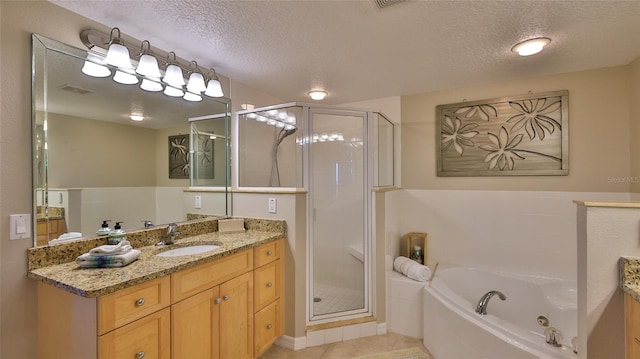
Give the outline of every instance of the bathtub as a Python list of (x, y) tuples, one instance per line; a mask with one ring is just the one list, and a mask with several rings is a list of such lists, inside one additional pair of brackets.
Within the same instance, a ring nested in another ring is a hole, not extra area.
[[(578, 355), (573, 352), (571, 342), (572, 338), (577, 335), (577, 291), (576, 282), (544, 277), (498, 272), (479, 268), (447, 266), (441, 264), (430, 284), (423, 288), (423, 342), (436, 359), (506, 359), (533, 358), (556, 359), (576, 359)], [(537, 318), (541, 315), (545, 316), (552, 326), (560, 330), (564, 338), (560, 348), (545, 343), (544, 328), (539, 326)], [(504, 302), (496, 295), (488, 302), (487, 315), (475, 314), (475, 308), (481, 296), (491, 290), (501, 291), (507, 298)]]

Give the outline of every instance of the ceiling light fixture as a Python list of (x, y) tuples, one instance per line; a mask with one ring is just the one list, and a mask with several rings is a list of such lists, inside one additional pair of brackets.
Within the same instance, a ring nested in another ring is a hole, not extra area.
[(210, 97), (223, 97), (224, 95), (219, 79), (215, 71), (213, 68), (209, 71), (214, 73), (213, 74), (212, 78), (211, 76), (206, 89), (205, 94), (206, 95)]
[[(148, 40), (144, 40), (141, 45), (140, 57), (138, 65), (136, 69), (136, 73), (145, 76), (149, 77), (160, 78), (161, 76), (158, 64), (157, 59), (152, 55), (153, 53), (150, 48), (150, 43)], [(145, 43), (147, 46), (146, 50), (144, 47)]]
[(92, 77), (107, 77), (112, 75), (111, 71), (108, 67), (104, 66), (106, 63), (104, 58), (94, 54), (88, 53), (86, 60), (81, 71), (85, 74)]
[(542, 51), (544, 47), (550, 43), (552, 39), (545, 37), (537, 37), (539, 38), (534, 38), (523, 41), (519, 43), (512, 47), (511, 51), (518, 53), (521, 56), (528, 56), (536, 54)]
[(136, 114), (132, 114), (129, 116), (131, 120), (139, 122), (144, 120), (144, 116), (142, 115)]
[[(142, 80), (140, 88), (146, 91), (164, 91), (167, 96), (180, 97), (188, 101), (202, 101), (202, 93), (210, 97), (224, 97), (224, 93), (219, 79), (214, 68), (205, 76), (198, 66), (197, 61), (192, 61), (186, 66), (178, 60), (177, 55), (173, 52), (166, 53), (166, 61), (164, 63), (165, 55), (153, 54), (149, 40), (144, 40), (138, 46), (122, 41), (120, 30), (116, 26), (108, 34), (92, 29), (83, 30), (80, 34), (80, 38), (84, 45), (90, 50), (82, 70), (84, 74), (94, 77), (109, 77), (115, 70), (114, 81), (125, 84), (137, 84)], [(189, 74), (189, 82), (185, 81), (184, 73)], [(159, 62), (164, 62), (162, 67), (158, 66)], [(128, 54), (134, 54), (133, 58)]]
[[(133, 68), (129, 55), (129, 52), (124, 43), (120, 37), (121, 36), (119, 28), (116, 27), (111, 30), (108, 50), (106, 58), (106, 63), (120, 68)], [(117, 30), (117, 36), (114, 36), (114, 34)]]
[(322, 100), (329, 94), (325, 91), (321, 90), (313, 90), (307, 93), (307, 94), (311, 99), (316, 100)]
[(204, 77), (200, 72), (198, 68), (198, 65), (196, 61), (192, 61), (191, 64), (195, 65), (195, 70), (190, 74), (189, 79), (187, 86), (187, 90), (193, 93), (200, 93), (204, 92), (207, 88), (205, 84)]

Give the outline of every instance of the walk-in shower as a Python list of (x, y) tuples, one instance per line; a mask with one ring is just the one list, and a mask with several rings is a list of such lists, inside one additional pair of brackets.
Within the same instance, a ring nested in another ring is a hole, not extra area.
[(393, 125), (380, 113), (329, 106), (316, 106), (294, 103), (280, 105), (240, 112), (238, 116), (238, 133), (240, 145), (238, 165), (239, 187), (264, 187), (271, 191), (277, 188), (304, 190), (307, 194), (307, 323), (312, 324), (375, 315), (372, 303), (372, 261), (374, 249), (371, 245), (373, 234), (371, 200), (373, 187), (393, 185)]

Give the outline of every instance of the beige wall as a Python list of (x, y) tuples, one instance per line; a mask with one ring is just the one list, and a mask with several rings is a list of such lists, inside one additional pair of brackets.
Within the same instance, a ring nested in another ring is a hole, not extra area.
[(48, 140), (49, 156), (49, 187), (56, 188), (155, 186), (155, 130), (143, 128), (56, 114), (49, 114)]
[(636, 181), (636, 179), (640, 179), (640, 57), (629, 65), (630, 93), (630, 146), (631, 159), (630, 170), (632, 180), (631, 184), (631, 191), (635, 193), (640, 193), (640, 180)]
[[(409, 189), (469, 189), (492, 190), (533, 190), (603, 192), (629, 192), (629, 183), (609, 183), (609, 177), (629, 177), (629, 115), (630, 109), (628, 80), (629, 66), (517, 80), (479, 86), (402, 97), (402, 187)], [(435, 107), (441, 104), (488, 99), (508, 96), (569, 89), (569, 176), (477, 177), (436, 177), (435, 132)]]

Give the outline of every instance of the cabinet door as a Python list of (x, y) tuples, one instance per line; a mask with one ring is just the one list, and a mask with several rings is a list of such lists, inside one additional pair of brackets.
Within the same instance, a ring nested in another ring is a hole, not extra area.
[(256, 311), (260, 310), (280, 296), (280, 285), (281, 267), (280, 260), (277, 260), (254, 270), (254, 293), (255, 309)]
[(216, 359), (220, 358), (219, 354), (220, 342), (220, 333), (219, 320), (220, 306), (219, 287), (214, 287), (177, 303), (172, 306), (172, 359)]
[(640, 302), (636, 301), (631, 295), (627, 294), (625, 295), (626, 325), (626, 345), (627, 359), (635, 359), (640, 358)]
[(273, 344), (282, 333), (282, 324), (280, 321), (280, 315), (279, 300), (276, 300), (255, 314), (255, 345), (254, 352), (256, 356), (261, 354)]
[(98, 344), (99, 359), (168, 359), (171, 357), (170, 342), (170, 309), (166, 308), (108, 333), (99, 337)]
[(222, 300), (220, 310), (220, 358), (227, 359), (248, 359), (253, 358), (253, 278), (252, 273), (246, 273), (220, 285), (220, 293)]

